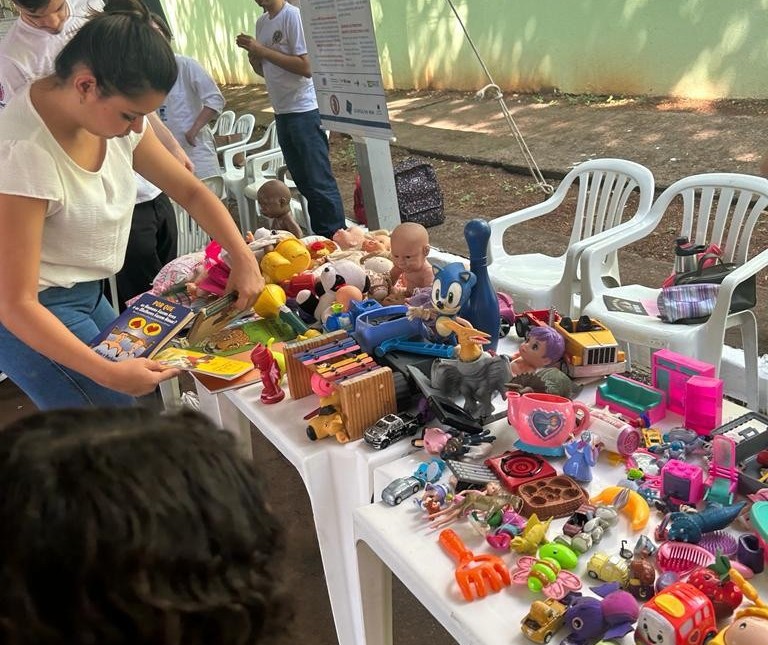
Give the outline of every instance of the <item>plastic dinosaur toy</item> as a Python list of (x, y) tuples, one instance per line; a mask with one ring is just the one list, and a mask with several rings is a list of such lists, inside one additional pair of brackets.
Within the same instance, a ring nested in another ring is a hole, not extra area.
[(460, 395), (464, 397), (464, 409), (468, 414), (482, 418), (489, 416), (494, 412), (493, 397), (495, 393), (504, 394), (506, 390), (505, 386), (510, 376), (508, 357), (501, 355), (492, 356), (482, 350), (481, 345), (488, 342), (489, 334), (447, 318), (443, 324), (444, 328), (454, 333), (458, 341), (456, 353), (458, 360), (448, 359), (439, 359), (433, 362), (431, 373), (431, 385), (451, 398)]
[(469, 325), (462, 324), (454, 319), (448, 319), (443, 321), (443, 326), (455, 334), (457, 341), (455, 353), (456, 357), (463, 362), (472, 362), (480, 358), (485, 353), (482, 349), (482, 345), (490, 343), (490, 334), (476, 329)]
[(657, 540), (666, 540), (692, 543), (697, 544), (701, 539), (703, 534), (713, 531), (723, 529), (733, 522), (747, 503), (743, 501), (729, 506), (722, 506), (712, 505), (698, 512), (691, 512), (677, 511), (667, 514), (655, 531)]

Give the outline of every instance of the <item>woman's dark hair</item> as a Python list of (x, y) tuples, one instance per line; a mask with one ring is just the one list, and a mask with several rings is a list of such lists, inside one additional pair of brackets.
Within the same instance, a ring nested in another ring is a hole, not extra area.
[(137, 97), (151, 90), (167, 94), (174, 85), (177, 75), (177, 67), (174, 55), (166, 39), (152, 26), (150, 13), (140, 0), (107, 0), (104, 11), (91, 18), (66, 45), (55, 60), (55, 75), (62, 80), (69, 78), (79, 63), (86, 66), (93, 72), (103, 96), (119, 94), (131, 97)]
[(155, 12), (151, 12), (151, 20), (154, 25), (166, 39), (169, 42), (173, 40), (173, 35), (171, 30), (164, 18)]
[(14, 3), (20, 7), (28, 11), (36, 12), (40, 10), (45, 8), (52, 0), (13, 0)]
[(252, 463), (237, 455), (231, 435), (214, 428), (207, 419), (190, 410), (163, 416), (140, 408), (121, 410), (79, 410), (46, 412), (21, 420), (0, 433), (0, 643), (18, 645), (235, 645), (256, 643), (280, 630), (288, 618), (272, 566), (282, 547), (280, 531), (262, 496), (260, 481)]

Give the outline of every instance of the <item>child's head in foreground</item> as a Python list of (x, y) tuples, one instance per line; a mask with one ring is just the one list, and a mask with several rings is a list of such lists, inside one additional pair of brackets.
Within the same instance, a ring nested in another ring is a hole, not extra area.
[(265, 503), (253, 464), (236, 454), (233, 437), (214, 428), (202, 415), (189, 411), (163, 415), (140, 408), (120, 410), (64, 410), (35, 415), (17, 422), (0, 432), (0, 642), (21, 645), (230, 645), (263, 642), (285, 619), (271, 563), (281, 548), (280, 532)]

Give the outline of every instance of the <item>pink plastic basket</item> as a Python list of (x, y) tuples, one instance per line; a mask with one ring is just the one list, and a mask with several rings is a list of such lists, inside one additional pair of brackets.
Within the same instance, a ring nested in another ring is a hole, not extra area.
[(656, 555), (657, 565), (662, 572), (673, 572), (682, 577), (699, 567), (707, 566), (715, 561), (715, 556), (705, 549), (697, 545), (680, 542), (668, 541), (661, 545)]

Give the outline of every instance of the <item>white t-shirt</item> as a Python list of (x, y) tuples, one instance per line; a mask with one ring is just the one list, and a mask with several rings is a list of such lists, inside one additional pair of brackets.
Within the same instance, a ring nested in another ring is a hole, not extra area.
[[(52, 74), (55, 68), (55, 59), (59, 52), (88, 20), (92, 11), (102, 11), (104, 6), (103, 0), (67, 0), (69, 8), (69, 16), (58, 34), (54, 34), (32, 27), (18, 18), (0, 44), (0, 112), (12, 96), (33, 80)], [(137, 196), (136, 204), (152, 200), (160, 194), (160, 190), (136, 173)]]
[[(286, 70), (264, 59), (262, 68), (270, 100), (276, 114), (308, 112), (318, 107), (316, 96), (312, 80)], [(307, 54), (307, 49), (299, 9), (291, 4), (286, 3), (274, 18), (270, 18), (268, 13), (263, 13), (256, 22), (255, 37), (262, 44), (285, 54), (301, 56)]]
[(107, 139), (105, 158), (99, 171), (91, 172), (79, 167), (59, 145), (35, 109), (29, 97), (29, 86), (25, 86), (0, 114), (0, 193), (48, 200), (42, 240), (39, 289), (55, 286), (70, 288), (77, 283), (105, 278), (117, 272), (123, 264), (136, 194), (136, 185), (132, 168), (133, 152), (143, 134), (131, 132), (128, 136)]
[(207, 124), (201, 128), (195, 140), (196, 145), (192, 146), (187, 142), (185, 134), (195, 121), (204, 106), (221, 113), (226, 101), (215, 82), (201, 65), (194, 59), (176, 54), (178, 76), (176, 82), (166, 98), (164, 105), (159, 108), (158, 112), (161, 119), (184, 149), (194, 164), (196, 176), (202, 179), (221, 174), (216, 152), (213, 135)]
[(35, 28), (18, 18), (0, 43), (0, 109), (25, 85), (36, 79), (53, 73), (55, 58), (64, 46), (87, 21), (92, 11), (102, 11), (104, 5), (103, 0), (67, 0), (69, 15), (58, 34), (52, 34)]

